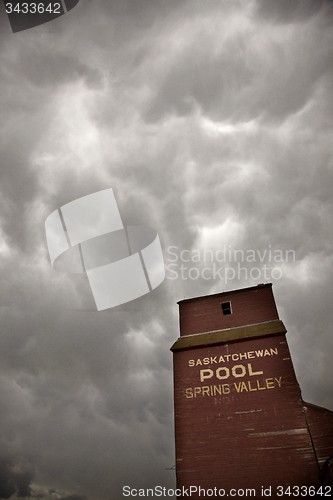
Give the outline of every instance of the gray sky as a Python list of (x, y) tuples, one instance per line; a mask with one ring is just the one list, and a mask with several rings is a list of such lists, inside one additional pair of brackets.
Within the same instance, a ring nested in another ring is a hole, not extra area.
[[(72, 11), (49, 24), (13, 34), (1, 4), (0, 44), (1, 154), (0, 186), (1, 314), (0, 355), (1, 398), (0, 499), (33, 496), (42, 500), (121, 500), (123, 485), (135, 487), (175, 486), (174, 472), (165, 469), (174, 465), (172, 358), (169, 349), (178, 336), (178, 300), (272, 281), (279, 314), (288, 329), (287, 337), (304, 400), (333, 410), (332, 268), (333, 112), (333, 2), (324, 0), (84, 0)], [(165, 281), (153, 292), (133, 302), (100, 313), (76, 309), (89, 299), (83, 280), (52, 270), (45, 241), (44, 224), (48, 215), (67, 202), (112, 186), (124, 224), (149, 226), (157, 229), (168, 268)], [(238, 249), (237, 258), (221, 258)]]

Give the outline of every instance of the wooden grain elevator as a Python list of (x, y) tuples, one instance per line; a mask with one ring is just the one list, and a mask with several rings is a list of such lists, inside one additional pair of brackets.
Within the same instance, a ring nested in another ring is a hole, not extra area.
[(179, 301), (180, 337), (171, 348), (174, 360), (174, 394), (175, 416), (176, 472), (178, 496), (195, 498), (227, 496), (261, 498), (268, 496), (272, 498), (327, 498), (326, 492), (332, 494), (332, 467), (330, 458), (333, 454), (333, 413), (323, 408), (304, 402), (295, 374), (286, 338), (286, 329), (278, 314), (270, 283), (253, 287)]

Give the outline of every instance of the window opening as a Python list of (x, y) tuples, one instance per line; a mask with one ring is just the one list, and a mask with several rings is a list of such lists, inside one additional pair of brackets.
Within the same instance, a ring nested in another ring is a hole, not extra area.
[(232, 302), (223, 302), (225, 303), (221, 303), (222, 309), (222, 311), (223, 315), (227, 315), (232, 314), (231, 303)]

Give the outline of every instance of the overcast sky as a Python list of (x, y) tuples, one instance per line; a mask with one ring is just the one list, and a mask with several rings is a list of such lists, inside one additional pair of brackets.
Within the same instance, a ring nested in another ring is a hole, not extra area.
[[(1, 151), (0, 243), (1, 257), (1, 334), (0, 499), (34, 496), (44, 500), (121, 500), (123, 485), (135, 487), (175, 486), (174, 461), (172, 355), (169, 349), (179, 335), (177, 300), (271, 282), (280, 317), (284, 321), (296, 372), (304, 400), (333, 410), (333, 299), (332, 295), (333, 263), (332, 200), (333, 182), (333, 1), (317, 0), (83, 0), (71, 12), (45, 25), (13, 34), (1, 3), (0, 47)], [(46, 244), (44, 224), (49, 214), (64, 204), (88, 194), (112, 187), (124, 225), (147, 224), (159, 233), (167, 269), (165, 282), (150, 294), (120, 307), (97, 313), (83, 308), (88, 296), (83, 280), (52, 270)], [(234, 261), (218, 262), (225, 250), (242, 250)]]

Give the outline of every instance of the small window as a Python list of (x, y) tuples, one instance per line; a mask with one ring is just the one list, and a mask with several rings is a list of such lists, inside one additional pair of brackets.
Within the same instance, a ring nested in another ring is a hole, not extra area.
[(232, 302), (223, 302), (225, 303), (221, 303), (223, 315), (227, 315), (232, 314), (231, 303)]

